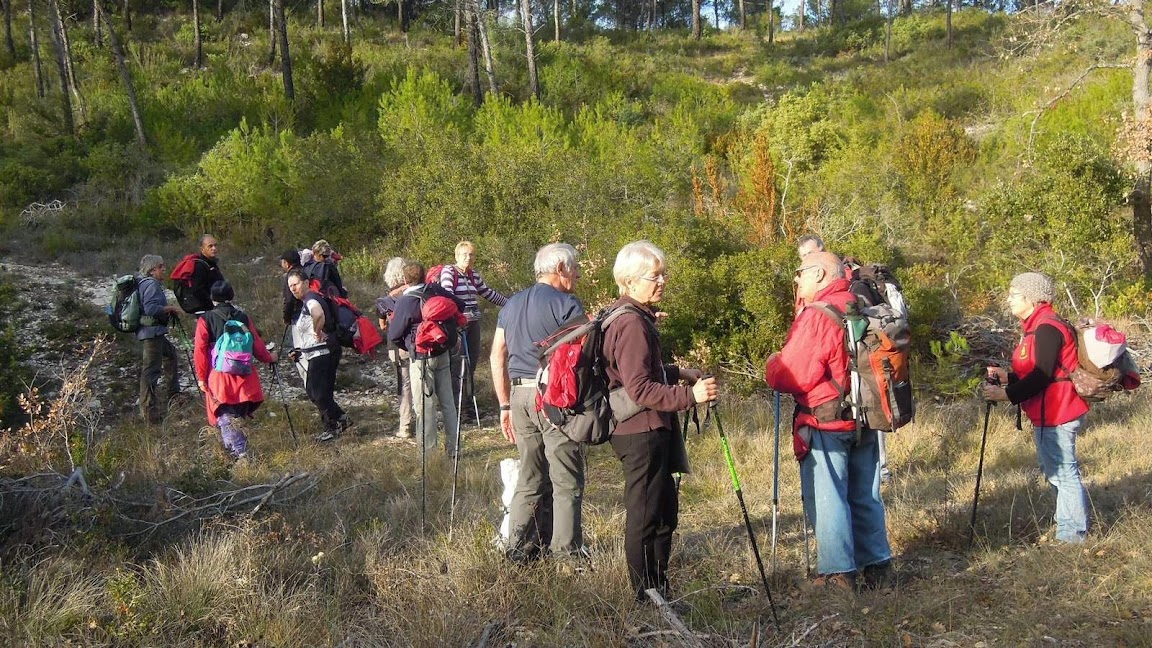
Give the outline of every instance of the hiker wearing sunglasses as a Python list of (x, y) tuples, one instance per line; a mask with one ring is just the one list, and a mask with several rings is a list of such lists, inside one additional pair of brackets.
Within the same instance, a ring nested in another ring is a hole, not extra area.
[(882, 587), (890, 582), (891, 553), (886, 530), (885, 510), (880, 495), (878, 431), (862, 428), (857, 440), (857, 425), (841, 394), (850, 383), (848, 351), (844, 331), (836, 321), (810, 304), (817, 302), (828, 304), (842, 312), (856, 300), (839, 258), (829, 252), (813, 252), (805, 256), (795, 272), (796, 292), (806, 305), (795, 318), (783, 348), (770, 356), (766, 364), (766, 380), (771, 389), (794, 395), (796, 402), (793, 430), (793, 452), (800, 463), (802, 496), (806, 518), (813, 523), (817, 542), (817, 575), (812, 584), (851, 591), (861, 570), (865, 588)]
[(609, 441), (623, 468), (625, 483), (624, 499), (626, 511), (625, 551), (631, 581), (638, 602), (647, 602), (646, 590), (653, 587), (667, 598), (669, 585), (668, 570), (673, 535), (678, 523), (678, 498), (673, 472), (688, 472), (683, 457), (683, 439), (676, 430), (676, 412), (717, 399), (718, 391), (714, 377), (704, 377), (700, 370), (664, 365), (653, 306), (662, 300), (668, 277), (664, 253), (649, 241), (637, 241), (624, 246), (617, 256), (612, 272), (621, 297), (608, 308), (628, 308), (604, 332), (603, 345), (610, 390), (622, 386), (630, 398), (645, 409), (619, 423)]

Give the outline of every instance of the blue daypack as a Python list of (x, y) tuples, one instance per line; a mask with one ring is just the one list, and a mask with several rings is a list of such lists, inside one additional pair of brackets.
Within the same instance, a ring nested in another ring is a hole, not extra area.
[(229, 318), (224, 324), (224, 331), (217, 339), (212, 354), (213, 371), (234, 375), (245, 376), (252, 372), (253, 352), (253, 337), (248, 327), (244, 322)]

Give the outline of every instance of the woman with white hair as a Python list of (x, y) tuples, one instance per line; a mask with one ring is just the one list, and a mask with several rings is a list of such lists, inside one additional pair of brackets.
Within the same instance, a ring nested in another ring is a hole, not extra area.
[(1011, 357), (1011, 373), (1000, 367), (987, 367), (988, 377), (996, 383), (984, 386), (985, 398), (990, 401), (1006, 401), (1018, 405), (1034, 424), (1034, 437), (1039, 464), (1045, 477), (1056, 491), (1056, 541), (1079, 544), (1085, 540), (1088, 528), (1087, 496), (1081, 480), (1076, 452), (1076, 436), (1082, 429), (1088, 405), (1078, 394), (1069, 377), (1069, 368), (1077, 366), (1077, 332), (1052, 309), (1056, 286), (1050, 278), (1040, 273), (1026, 272), (1012, 278), (1007, 294), (1007, 305), (1012, 315), (1021, 321), (1023, 335)]
[(676, 463), (678, 444), (683, 443), (676, 430), (676, 412), (716, 399), (718, 391), (714, 377), (704, 378), (701, 371), (663, 364), (654, 306), (662, 299), (668, 276), (664, 253), (649, 241), (637, 241), (624, 246), (618, 254), (612, 271), (621, 296), (609, 309), (626, 308), (626, 312), (613, 321), (604, 334), (604, 353), (610, 389), (622, 387), (630, 398), (645, 409), (619, 423), (609, 441), (624, 470), (626, 516), (625, 549), (631, 583), (638, 601), (647, 601), (645, 590), (654, 588), (667, 595), (668, 588), (667, 573), (673, 533), (677, 525), (678, 499), (672, 472), (685, 472), (688, 467)]
[[(396, 370), (399, 401), (399, 426), (396, 436), (400, 438), (412, 438), (413, 407), (409, 366), (409, 353), (403, 348), (388, 341), (388, 356)], [(401, 257), (393, 257), (387, 262), (383, 275), (388, 294), (377, 299), (375, 303), (379, 326), (381, 330), (386, 332), (395, 306), (395, 301), (408, 287), (403, 274), (405, 259)]]

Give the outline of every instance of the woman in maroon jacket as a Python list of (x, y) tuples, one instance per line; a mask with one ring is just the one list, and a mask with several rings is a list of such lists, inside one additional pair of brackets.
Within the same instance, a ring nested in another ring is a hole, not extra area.
[(1076, 392), (1068, 371), (1077, 361), (1076, 331), (1055, 313), (1051, 305), (1055, 295), (1055, 286), (1050, 278), (1040, 273), (1028, 272), (1013, 277), (1008, 291), (1007, 303), (1012, 315), (1021, 321), (1023, 335), (1012, 356), (1011, 373), (1000, 367), (988, 367), (988, 375), (999, 383), (984, 387), (986, 400), (1016, 403), (1034, 424), (1034, 437), (1039, 463), (1045, 477), (1056, 490), (1056, 540), (1060, 542), (1079, 543), (1084, 541), (1088, 527), (1087, 497), (1081, 480), (1076, 452), (1076, 436), (1081, 431), (1088, 405)]
[(610, 308), (628, 308), (605, 330), (604, 347), (610, 390), (622, 386), (629, 397), (645, 409), (620, 423), (609, 440), (624, 470), (626, 516), (625, 547), (630, 579), (638, 601), (647, 601), (645, 591), (653, 587), (666, 594), (668, 590), (667, 571), (673, 533), (677, 525), (678, 499), (672, 472), (682, 472), (687, 468), (672, 464), (677, 443), (675, 412), (716, 399), (717, 389), (714, 377), (702, 378), (702, 371), (663, 364), (653, 305), (661, 301), (667, 280), (664, 253), (648, 241), (637, 241), (624, 246), (617, 255), (613, 272), (621, 297)]

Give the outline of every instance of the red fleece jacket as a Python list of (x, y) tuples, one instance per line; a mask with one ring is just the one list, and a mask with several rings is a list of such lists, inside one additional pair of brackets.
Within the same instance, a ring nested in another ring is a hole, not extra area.
[[(772, 389), (795, 396), (797, 404), (810, 409), (840, 397), (840, 391), (836, 385), (847, 388), (848, 382), (848, 359), (843, 330), (827, 315), (809, 307), (804, 307), (796, 316), (783, 348), (768, 359), (765, 369), (766, 382)], [(855, 301), (855, 295), (849, 291), (849, 281), (842, 278), (833, 281), (815, 295), (814, 301), (826, 302), (843, 311), (848, 303)], [(812, 413), (797, 412), (794, 422), (794, 430), (806, 425), (828, 431), (855, 431), (854, 421), (818, 422)]]

